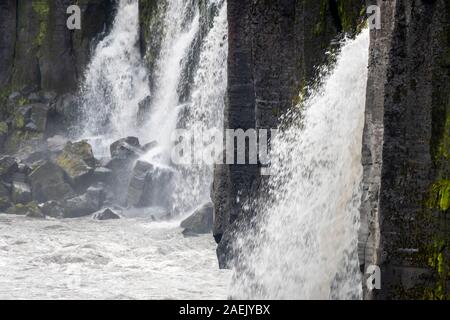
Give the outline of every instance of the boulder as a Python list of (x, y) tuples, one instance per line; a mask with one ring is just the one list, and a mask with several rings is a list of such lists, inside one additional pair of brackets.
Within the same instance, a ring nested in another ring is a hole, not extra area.
[(95, 220), (105, 220), (120, 219), (120, 216), (116, 213), (111, 210), (112, 209), (106, 208), (106, 209), (95, 212), (92, 217)]
[(128, 190), (127, 205), (133, 207), (146, 207), (151, 206), (165, 208), (169, 208), (171, 200), (169, 197), (173, 188), (173, 177), (175, 172), (169, 167), (160, 166), (143, 161), (137, 161), (133, 170)]
[(105, 196), (103, 188), (99, 186), (88, 188), (86, 193), (82, 195), (74, 197), (65, 201), (62, 203), (63, 209), (63, 218), (74, 218), (86, 216), (91, 214), (99, 210), (103, 204)]
[(23, 204), (17, 204), (9, 208), (7, 211), (8, 214), (21, 215), (26, 215), (27, 217), (38, 218), (43, 218), (45, 217), (43, 213), (41, 211), (37, 203), (35, 202), (31, 202), (25, 205)]
[(13, 202), (13, 203), (20, 204), (18, 203), (24, 204), (28, 203), (32, 201), (32, 196), (31, 189), (29, 184), (23, 181), (13, 181), (12, 184), (12, 189), (11, 198)]
[(45, 219), (45, 215), (39, 210), (32, 210), (28, 212), (27, 211), (26, 217), (30, 218), (39, 219)]
[(112, 158), (121, 159), (125, 160), (138, 158), (142, 153), (138, 137), (128, 137), (116, 141), (110, 145), (110, 153)]
[(64, 209), (61, 204), (61, 203), (57, 201), (52, 200), (46, 202), (39, 205), (39, 207), (42, 213), (47, 216), (55, 218), (63, 218), (64, 216)]
[(153, 169), (153, 165), (144, 161), (137, 161), (133, 170), (128, 190), (127, 205), (134, 207), (140, 207), (145, 206), (145, 200), (146, 200), (144, 196), (146, 179), (148, 172), (151, 172)]
[(73, 189), (67, 181), (65, 172), (59, 166), (48, 161), (45, 161), (36, 167), (30, 174), (28, 178), (31, 186), (33, 199), (39, 202), (45, 202), (51, 200), (59, 200), (68, 198), (74, 195)]
[(39, 103), (30, 104), (21, 106), (15, 110), (14, 115), (13, 124), (13, 128), (21, 130), (41, 132), (41, 133), (45, 132), (47, 125), (48, 113), (49, 107), (47, 104)]
[(40, 163), (41, 163), (47, 160), (50, 160), (50, 155), (48, 151), (49, 150), (36, 150), (22, 155), (20, 159), (21, 161), (27, 165), (32, 166), (30, 167), (36, 166)]
[(105, 197), (106, 193), (103, 185), (101, 184), (97, 184), (99, 185), (92, 186), (87, 189), (86, 194), (88, 200), (94, 204), (98, 208), (102, 207), (105, 200)]
[(15, 158), (7, 155), (0, 157), (0, 178), (1, 180), (11, 182), (13, 176), (17, 171), (18, 173), (18, 164)]
[(130, 137), (121, 139), (111, 144), (110, 148), (111, 158), (103, 166), (112, 171), (108, 183), (111, 187), (111, 191), (116, 195), (115, 203), (121, 204), (121, 205), (125, 203), (127, 198), (127, 191), (130, 179), (131, 172), (132, 172), (135, 160), (141, 155), (142, 151), (140, 148), (139, 140), (134, 137)]
[(141, 147), (141, 148), (144, 153), (149, 152), (149, 151), (155, 149), (153, 148), (157, 147), (157, 143), (156, 141), (152, 141), (148, 143), (147, 143)]
[(10, 191), (1, 181), (0, 183), (0, 211), (3, 211), (7, 209), (12, 205), (10, 197)]
[(95, 165), (96, 162), (90, 144), (83, 140), (75, 143), (68, 142), (65, 146), (61, 154), (57, 157), (56, 161), (59, 166), (63, 168), (69, 178), (72, 185), (78, 190), (82, 190), (92, 183), (92, 179)]
[(112, 170), (105, 167), (99, 167), (95, 169), (93, 175), (93, 180), (96, 182), (102, 182), (104, 183), (109, 182), (112, 176)]
[(186, 219), (181, 222), (180, 226), (185, 229), (182, 233), (186, 235), (193, 234), (204, 234), (212, 232), (213, 224), (213, 203), (209, 203), (204, 205), (197, 210), (190, 216)]
[(51, 112), (60, 115), (65, 120), (70, 123), (76, 120), (77, 116), (77, 107), (78, 103), (77, 98), (74, 94), (67, 93), (59, 96), (58, 97), (53, 105), (52, 104)]
[(63, 202), (63, 218), (76, 218), (86, 216), (92, 214), (100, 208), (96, 204), (89, 199), (86, 194), (84, 194), (67, 200)]

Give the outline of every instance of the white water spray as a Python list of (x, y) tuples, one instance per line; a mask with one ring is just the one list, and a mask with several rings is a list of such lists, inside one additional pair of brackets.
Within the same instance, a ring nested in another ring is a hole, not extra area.
[(357, 234), (359, 223), (360, 183), (362, 174), (361, 155), (368, 59), (369, 33), (366, 29), (354, 40), (348, 40), (343, 46), (334, 68), (329, 72), (320, 88), (306, 101), (302, 117), (293, 110), (282, 121), (288, 126), (272, 143), (274, 157), (281, 160), (273, 164), (268, 193), (254, 208), (258, 213), (256, 227), (241, 234), (235, 244), (240, 256), (238, 268), (235, 272), (232, 295), (237, 298), (276, 299), (361, 299), (362, 292), (357, 253)]
[(111, 32), (97, 45), (91, 61), (85, 73), (85, 80), (80, 91), (80, 96), (82, 104), (82, 138), (87, 138), (93, 146), (94, 152), (98, 155), (107, 155), (109, 144), (115, 140), (128, 135), (136, 135), (136, 117), (138, 109), (138, 103), (149, 94), (146, 69), (142, 64), (139, 47), (139, 9), (137, 0), (120, 0)]

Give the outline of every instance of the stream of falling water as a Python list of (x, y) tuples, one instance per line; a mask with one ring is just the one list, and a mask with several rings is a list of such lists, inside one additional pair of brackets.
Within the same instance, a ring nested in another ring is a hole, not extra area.
[(344, 43), (336, 64), (328, 73), (319, 89), (305, 102), (301, 117), (294, 109), (282, 121), (285, 128), (272, 143), (274, 162), (269, 183), (268, 194), (248, 206), (259, 213), (255, 227), (240, 234), (235, 248), (239, 253), (239, 263), (234, 276), (232, 295), (237, 298), (278, 299), (360, 299), (362, 292), (357, 251), (357, 233), (359, 225), (360, 184), (362, 173), (361, 156), (367, 74), (369, 31), (365, 30), (354, 40), (348, 40)]
[(82, 117), (78, 134), (83, 138), (87, 138), (92, 145), (96, 156), (104, 156), (109, 154), (109, 145), (115, 140), (131, 135), (137, 135), (136, 118), (139, 102), (150, 94), (147, 79), (147, 72), (142, 62), (139, 47), (139, 10), (138, 1), (121, 0), (118, 4), (116, 16), (110, 33), (97, 45), (90, 62), (85, 72), (85, 79), (81, 87), (80, 94)]

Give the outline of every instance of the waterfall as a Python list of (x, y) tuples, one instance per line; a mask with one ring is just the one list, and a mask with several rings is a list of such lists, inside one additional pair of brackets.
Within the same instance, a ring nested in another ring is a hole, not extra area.
[[(157, 146), (139, 159), (149, 162), (161, 171), (169, 170), (173, 173), (167, 185), (175, 186), (167, 197), (172, 204), (171, 212), (186, 212), (210, 200), (209, 194), (213, 170), (212, 166), (201, 164), (185, 167), (174, 165), (170, 157), (173, 145), (172, 134), (180, 125), (198, 135), (212, 127), (222, 131), (224, 97), (226, 88), (227, 30), (226, 1), (222, 0), (195, 1), (191, 0), (167, 0), (159, 5), (155, 16), (160, 34), (156, 35), (149, 46), (158, 47), (158, 53), (153, 55), (154, 64), (149, 72), (139, 49), (139, 6), (137, 0), (119, 0), (117, 12), (111, 31), (97, 46), (85, 74), (85, 80), (81, 86), (80, 95), (82, 114), (81, 128), (78, 137), (89, 140), (97, 156), (108, 156), (109, 146), (113, 141), (128, 136), (136, 136), (144, 143), (156, 140)], [(149, 113), (141, 118), (141, 102), (148, 104), (145, 111)]]
[(110, 33), (97, 45), (92, 58), (85, 72), (85, 79), (81, 87), (80, 94), (82, 118), (80, 122), (81, 128), (78, 134), (83, 138), (87, 138), (92, 145), (95, 153), (102, 156), (108, 154), (110, 142), (128, 135), (137, 135), (136, 118), (139, 102), (149, 95), (149, 87), (147, 81), (147, 72), (142, 62), (139, 46), (139, 11), (138, 0), (121, 0), (118, 4), (117, 13)]
[(346, 40), (333, 69), (328, 71), (323, 82), (303, 104), (300, 117), (298, 110), (291, 110), (282, 120), (281, 131), (272, 142), (272, 159), (279, 159), (272, 164), (267, 194), (256, 202), (248, 204), (257, 214), (252, 227), (240, 233), (234, 247), (240, 254), (234, 277), (232, 295), (237, 298), (270, 299), (361, 299), (362, 291), (357, 252), (357, 232), (359, 225), (360, 183), (362, 176), (361, 156), (369, 41), (369, 31), (365, 30), (354, 40)]
[(170, 150), (172, 146), (171, 135), (175, 129), (177, 124), (179, 111), (182, 107), (180, 105), (179, 88), (184, 66), (189, 60), (187, 56), (194, 40), (199, 30), (199, 10), (197, 6), (193, 5), (193, 1), (189, 0), (181, 0), (175, 1), (173, 0), (168, 2), (168, 7), (163, 18), (165, 23), (165, 34), (162, 43), (160, 55), (156, 68), (155, 81), (155, 91), (152, 98), (150, 119), (145, 126), (146, 135), (151, 139), (157, 141), (159, 146), (162, 150), (162, 154), (159, 155), (160, 160), (165, 164), (169, 164), (170, 156)]
[[(201, 50), (199, 66), (195, 75), (193, 88), (187, 116), (185, 120), (187, 130), (195, 137), (200, 137), (209, 130), (223, 130), (223, 121), (224, 101), (227, 85), (228, 27), (227, 18), (227, 5), (222, 1), (219, 5), (220, 10), (213, 22), (213, 26), (205, 40)], [(198, 204), (211, 201), (210, 196), (210, 189), (213, 178), (213, 166), (206, 163), (200, 162), (184, 167), (183, 172), (176, 186), (174, 194), (174, 206), (188, 211)], [(207, 142), (195, 149), (195, 153), (203, 153), (206, 148), (211, 148), (211, 144), (220, 141)]]
[[(170, 1), (165, 16), (166, 30), (157, 67), (155, 79), (155, 91), (152, 100), (150, 118), (144, 127), (143, 134), (150, 140), (156, 140), (159, 147), (141, 158), (156, 165), (172, 165), (170, 157), (173, 145), (172, 135), (182, 119), (184, 129), (197, 137), (201, 136), (203, 131), (213, 129), (223, 130), (223, 119), (224, 99), (227, 83), (227, 56), (228, 52), (226, 2), (222, 0), (208, 1), (207, 7), (215, 6), (217, 12), (212, 22), (212, 27), (207, 34), (199, 49), (199, 61), (194, 73), (192, 88), (186, 102), (180, 103), (180, 86), (184, 87), (182, 73), (193, 45), (194, 38), (199, 33), (199, 16), (198, 7), (192, 8), (192, 1)], [(210, 188), (213, 178), (213, 170), (212, 165), (198, 163), (185, 166), (176, 165), (177, 172), (174, 177), (174, 187), (173, 192), (170, 196), (172, 200), (172, 212), (188, 212), (203, 203), (210, 201)], [(194, 151), (201, 154), (201, 148)]]

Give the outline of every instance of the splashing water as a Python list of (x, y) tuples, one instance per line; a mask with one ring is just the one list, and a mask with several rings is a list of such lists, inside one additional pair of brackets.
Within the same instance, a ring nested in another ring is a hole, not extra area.
[(357, 232), (359, 225), (360, 184), (362, 173), (361, 156), (369, 41), (369, 33), (366, 29), (354, 40), (346, 40), (334, 68), (330, 70), (319, 89), (305, 102), (301, 117), (293, 109), (281, 122), (287, 126), (272, 143), (272, 157), (280, 160), (273, 164), (266, 197), (251, 205), (258, 214), (253, 228), (240, 234), (234, 246), (240, 255), (234, 277), (232, 295), (237, 298), (278, 299), (360, 299), (362, 294), (357, 253)]
[(150, 94), (147, 79), (147, 72), (142, 63), (139, 47), (139, 9), (137, 0), (121, 0), (118, 5), (117, 12), (111, 32), (97, 45), (91, 61), (85, 73), (85, 81), (81, 87), (80, 94), (82, 114), (81, 129), (81, 136), (88, 139), (97, 155), (107, 155), (109, 146), (113, 141), (128, 135), (136, 135), (136, 118), (139, 102)]

